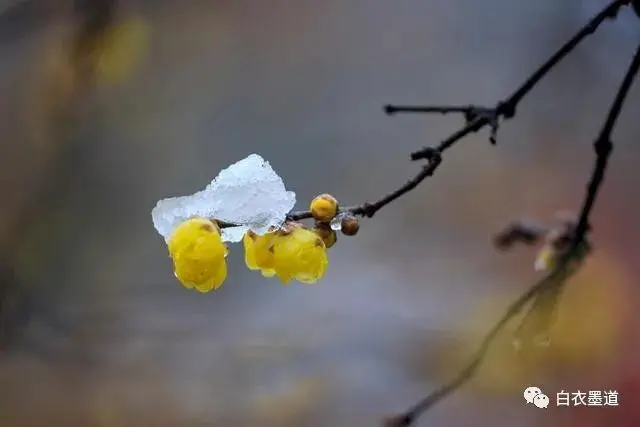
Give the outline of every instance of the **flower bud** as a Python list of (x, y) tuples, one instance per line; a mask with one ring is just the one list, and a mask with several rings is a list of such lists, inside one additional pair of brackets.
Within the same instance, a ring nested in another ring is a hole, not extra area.
[(330, 222), (336, 215), (338, 211), (338, 202), (332, 195), (328, 194), (321, 194), (313, 199), (311, 203), (309, 208), (314, 219), (321, 222)]
[(348, 236), (353, 236), (357, 234), (359, 229), (359, 223), (358, 219), (354, 216), (350, 215), (346, 215), (341, 222), (341, 229), (342, 233)]
[(336, 243), (337, 239), (337, 234), (329, 225), (325, 223), (317, 222), (313, 230), (323, 241), (327, 249), (332, 247)]

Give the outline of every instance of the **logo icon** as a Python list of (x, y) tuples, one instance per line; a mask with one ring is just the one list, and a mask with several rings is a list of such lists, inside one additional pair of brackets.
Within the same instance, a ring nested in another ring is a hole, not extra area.
[(531, 386), (524, 390), (523, 396), (527, 404), (533, 403), (537, 408), (543, 408), (543, 409), (548, 407), (550, 401), (548, 396), (544, 394), (540, 388)]
[(540, 393), (535, 396), (533, 400), (534, 405), (538, 408), (545, 409), (548, 407), (550, 401), (549, 397), (542, 393)]
[(525, 389), (523, 395), (525, 400), (527, 404), (533, 403), (534, 397), (539, 394), (542, 394), (542, 390), (540, 388), (531, 386)]

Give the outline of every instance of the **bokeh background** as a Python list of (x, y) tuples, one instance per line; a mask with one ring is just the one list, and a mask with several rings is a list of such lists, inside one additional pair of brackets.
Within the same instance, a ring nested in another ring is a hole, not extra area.
[[(497, 147), (490, 146), (485, 132), (468, 138), (449, 151), (435, 177), (362, 224), (358, 237), (342, 237), (330, 252), (330, 269), (320, 284), (283, 286), (244, 268), (242, 246), (231, 247), (229, 277), (221, 290), (203, 295), (183, 289), (173, 276), (164, 241), (152, 227), (150, 212), (157, 200), (202, 189), (220, 169), (254, 152), (268, 159), (304, 208), (317, 193), (330, 192), (347, 205), (375, 199), (403, 183), (420, 167), (407, 161), (409, 152), (447, 136), (461, 124), (460, 117), (384, 116), (381, 107), (385, 103), (492, 104), (507, 95), (540, 63), (606, 2), (602, 0), (447, 0), (261, 1), (121, 0), (113, 25), (139, 29), (118, 41), (136, 62), (114, 79), (95, 74), (88, 83), (69, 68), (69, 46), (79, 23), (71, 0), (0, 1), (0, 249), (0, 425), (9, 427), (50, 426), (251, 426), (375, 426), (386, 413), (400, 411), (450, 377), (511, 300), (540, 277), (532, 268), (536, 249), (518, 248), (504, 255), (491, 248), (491, 235), (512, 220), (524, 216), (548, 223), (557, 210), (578, 210), (593, 160), (592, 143), (640, 36), (640, 20), (626, 9), (617, 21), (608, 23), (555, 70), (519, 107), (517, 117), (502, 127)], [(514, 353), (507, 337), (498, 342), (474, 383), (430, 411), (417, 425), (464, 426), (638, 426), (640, 383), (638, 304), (639, 181), (640, 85), (636, 84), (616, 129), (611, 166), (593, 217), (595, 252), (567, 289), (550, 349), (530, 359)], [(522, 390), (533, 383), (553, 397), (558, 391), (617, 390), (620, 407), (537, 410), (524, 404)]]

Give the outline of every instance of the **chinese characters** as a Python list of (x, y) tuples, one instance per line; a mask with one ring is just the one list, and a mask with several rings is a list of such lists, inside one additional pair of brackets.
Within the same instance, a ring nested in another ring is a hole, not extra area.
[(562, 390), (556, 394), (556, 406), (619, 406), (618, 397), (618, 392), (614, 390), (606, 390), (602, 391), (598, 390), (590, 390), (586, 392), (578, 390), (574, 392), (569, 392)]

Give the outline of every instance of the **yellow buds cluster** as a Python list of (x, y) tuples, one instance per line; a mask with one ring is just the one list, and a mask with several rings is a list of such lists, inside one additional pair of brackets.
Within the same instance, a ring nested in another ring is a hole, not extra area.
[(315, 197), (310, 204), (309, 210), (312, 216), (316, 221), (313, 231), (321, 238), (327, 249), (332, 247), (337, 242), (337, 234), (332, 225), (335, 221), (341, 224), (335, 229), (340, 229), (344, 235), (353, 236), (359, 231), (359, 223), (356, 217), (343, 211), (340, 213), (339, 205), (337, 200), (334, 196), (325, 193)]
[[(327, 249), (332, 247), (337, 241), (337, 234), (331, 224), (339, 221), (343, 234), (351, 236), (357, 234), (359, 227), (358, 221), (353, 215), (342, 213), (338, 217), (339, 209), (337, 200), (329, 194), (323, 194), (313, 199), (309, 210), (316, 221), (314, 227), (310, 229), (297, 222), (291, 221), (286, 222), (279, 228), (274, 227), (267, 233), (260, 235), (250, 230), (244, 233), (242, 240), (245, 252), (245, 264), (250, 270), (259, 271), (265, 277), (277, 277), (282, 283), (287, 284), (293, 279), (303, 283), (315, 283), (324, 276), (328, 263)], [(173, 230), (167, 239), (169, 253), (174, 265), (175, 276), (187, 288), (205, 292), (219, 288), (227, 277), (226, 257), (229, 251), (222, 240), (220, 226), (213, 220), (200, 217), (193, 217), (182, 222)]]

